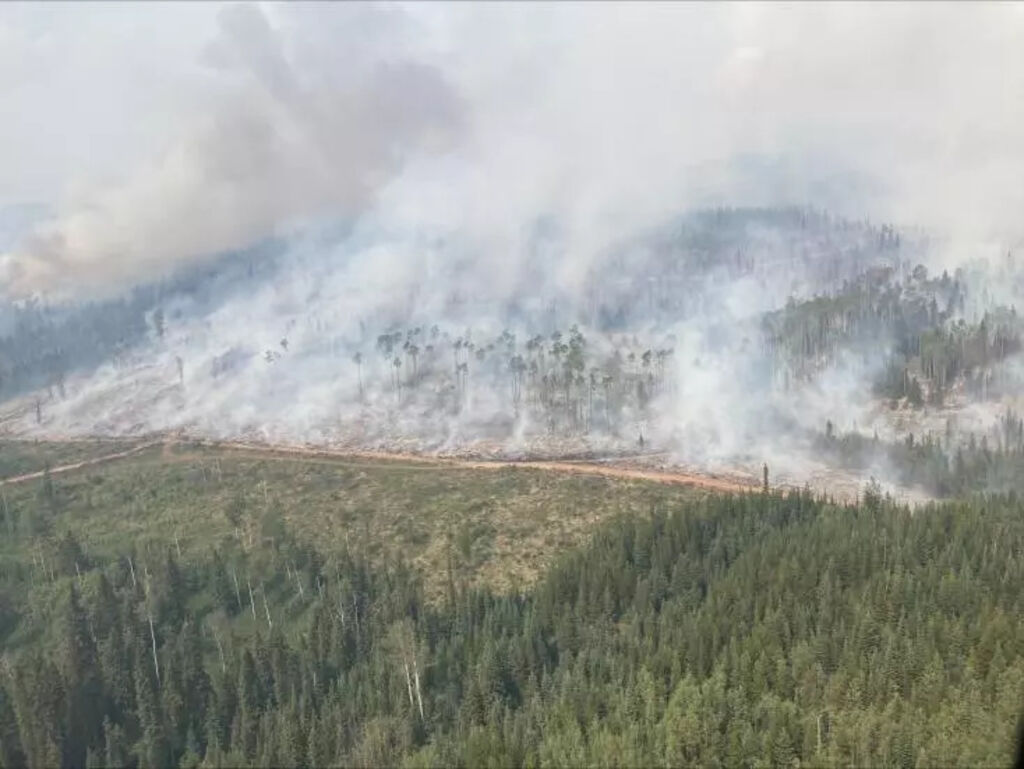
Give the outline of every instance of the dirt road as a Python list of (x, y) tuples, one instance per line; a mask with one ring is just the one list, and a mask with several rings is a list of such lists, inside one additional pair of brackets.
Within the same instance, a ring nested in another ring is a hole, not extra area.
[(505, 467), (520, 467), (559, 472), (594, 475), (611, 478), (647, 481), (668, 484), (690, 486), (726, 492), (742, 492), (751, 490), (756, 487), (741, 480), (677, 471), (651, 470), (588, 462), (526, 461), (458, 461), (459, 466), (477, 469), (495, 469)]
[[(592, 461), (524, 460), (482, 460), (387, 452), (325, 449), (296, 446), (274, 446), (244, 442), (199, 441), (201, 445), (247, 453), (283, 458), (302, 456), (332, 460), (350, 459), (413, 463), (417, 466), (485, 470), (520, 468), (688, 486), (724, 492), (741, 492), (753, 489), (754, 485), (737, 478), (729, 478), (682, 471), (646, 469)], [(50, 476), (66, 473), (128, 457), (155, 446), (163, 446), (167, 450), (176, 440), (156, 440), (141, 444), (130, 449), (50, 468)], [(42, 478), (45, 471), (37, 471), (0, 480), (0, 485), (14, 484)]]
[(617, 465), (610, 462), (554, 460), (515, 460), (501, 459), (489, 460), (456, 458), (404, 453), (352, 450), (334, 450), (295, 446), (274, 446), (243, 442), (209, 442), (209, 446), (282, 457), (303, 456), (337, 460), (352, 459), (413, 463), (417, 465), (466, 469), (493, 470), (520, 468), (557, 472), (591, 475), (613, 478), (689, 486), (724, 492), (743, 492), (758, 488), (755, 484), (742, 479), (674, 470), (660, 470)]
[[(162, 441), (154, 441), (138, 445), (130, 449), (114, 453), (49, 468), (50, 476), (69, 472), (86, 467), (105, 463), (133, 455), (154, 446), (161, 445)], [(48, 472), (44, 470), (24, 474), (3, 479), (0, 479), (0, 485), (14, 484), (41, 478)]]

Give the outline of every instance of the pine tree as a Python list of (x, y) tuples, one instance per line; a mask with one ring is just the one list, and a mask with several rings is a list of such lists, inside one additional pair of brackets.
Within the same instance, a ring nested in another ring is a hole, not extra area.
[(66, 731), (62, 754), (65, 765), (80, 766), (85, 764), (88, 748), (102, 745), (102, 721), (104, 693), (99, 674), (98, 654), (88, 625), (88, 620), (80, 602), (77, 590), (72, 581), (69, 588), (69, 594), (62, 621), (61, 672), (65, 681), (65, 707), (64, 722)]
[(135, 754), (140, 766), (144, 769), (155, 769), (171, 764), (171, 751), (166, 732), (167, 722), (162, 711), (154, 670), (149, 666), (144, 654), (137, 654), (135, 675), (137, 715), (140, 735), (135, 745)]
[(124, 731), (121, 726), (112, 724), (109, 718), (105, 718), (103, 723), (104, 741), (103, 757), (105, 767), (117, 767), (124, 766), (129, 763), (129, 752), (126, 745)]
[(6, 686), (0, 680), (0, 766), (7, 767), (13, 767), (25, 765), (27, 760), (21, 744), (17, 720), (11, 696)]

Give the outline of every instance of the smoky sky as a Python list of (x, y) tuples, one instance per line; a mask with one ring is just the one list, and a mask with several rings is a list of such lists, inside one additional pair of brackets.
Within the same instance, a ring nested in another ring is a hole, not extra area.
[(532, 223), (542, 216), (559, 220), (567, 244), (558, 279), (570, 289), (605, 242), (681, 210), (706, 205), (819, 205), (844, 214), (940, 228), (953, 236), (1019, 242), (1024, 197), (1024, 47), (1024, 6), (1016, 4), (649, 4), (374, 4), (5, 5), (0, 10), (0, 204), (43, 206), (49, 215), (3, 240), (0, 279), (10, 294), (96, 292), (165, 273), (176, 266), (324, 220), (363, 220), (410, 232), (457, 232), (490, 258), (494, 269), (514, 271)]

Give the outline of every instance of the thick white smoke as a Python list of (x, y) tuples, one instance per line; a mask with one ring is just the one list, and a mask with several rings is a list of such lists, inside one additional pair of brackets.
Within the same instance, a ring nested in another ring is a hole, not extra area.
[[(689, 208), (720, 205), (815, 205), (849, 216), (924, 225), (949, 235), (949, 265), (973, 255), (962, 244), (1015, 242), (1021, 235), (1024, 115), (1024, 14), (1016, 4), (573, 4), (229, 5), (181, 24), (190, 60), (165, 65), (174, 90), (156, 113), (175, 116), (156, 129), (144, 124), (119, 158), (90, 121), (103, 163), (65, 195), (47, 201), (56, 215), (3, 248), (0, 277), (8, 294), (80, 295), (112, 291), (277, 235), (287, 236), (288, 254), (271, 278), (225, 294), (215, 312), (197, 311), (184, 296), (166, 302), (167, 333), (133, 358), (69, 383), (67, 398), (47, 408), (44, 424), (68, 433), (183, 428), (214, 435), (257, 434), (270, 439), (373, 442), (406, 438), (419, 447), (450, 448), (491, 434), (525, 443), (544, 427), (510, 415), (505, 390), (479, 386), (456, 415), (433, 408), (444, 393), (411, 393), (400, 410), (387, 390), (391, 361), (373, 353), (375, 334), (440, 323), (455, 336), (471, 326), (478, 339), (494, 339), (507, 323), (520, 337), (580, 323), (590, 343), (609, 358), (618, 342), (592, 334), (596, 293), (615, 291), (608, 249)], [(780, 397), (771, 393), (770, 374), (751, 364), (760, 314), (822, 287), (792, 265), (788, 244), (763, 242), (754, 250), (763, 269), (749, 279), (703, 286), (703, 310), (640, 329), (653, 344), (672, 336), (674, 385), (658, 396), (658, 423), (635, 426), (686, 461), (762, 460), (790, 430), (811, 429), (838, 412), (854, 428), (873, 418), (864, 363), (840, 361), (814, 383)], [(48, 139), (20, 133), (18, 171), (0, 171), (0, 193), (11, 200), (21, 172), (37, 198), (38, 181), (60, 173), (28, 173), (26, 157), (46, 168)], [(17, 42), (24, 57), (55, 55), (25, 31), (24, 19), (0, 10), (0, 39)], [(46, 89), (20, 85), (19, 105), (31, 116)], [(148, 159), (140, 160), (143, 134), (157, 137)], [(357, 400), (360, 375), (377, 388)], [(351, 360), (357, 350), (367, 357), (360, 372)], [(31, 22), (45, 30), (49, 18), (41, 11)], [(340, 224), (346, 238), (322, 236)], [(76, 47), (70, 64), (89, 59)]]
[(437, 69), (411, 59), (401, 43), (402, 20), (397, 12), (363, 6), (283, 11), (286, 18), (275, 26), (259, 6), (225, 5), (217, 16), (217, 32), (201, 54), (207, 77), (189, 102), (191, 111), (165, 151), (138, 166), (118, 169), (121, 182), (82, 189), (54, 220), (39, 227), (6, 258), (8, 288), (13, 291), (54, 290), (64, 293), (158, 276), (187, 260), (207, 258), (229, 249), (243, 247), (311, 217), (355, 218), (367, 208), (379, 187), (400, 171), (410, 154), (435, 152), (450, 147), (461, 131), (462, 105)]
[[(1019, 136), (1024, 134), (1024, 14), (1018, 4), (727, 5), (582, 3), (513, 5), (226, 5), (208, 32), (195, 20), (181, 31), (202, 52), (167, 103), (179, 107), (172, 133), (157, 133), (166, 147), (141, 163), (135, 150), (121, 164), (100, 134), (96, 150), (111, 166), (58, 205), (58, 217), (4, 256), (9, 290), (68, 290), (159, 275), (173, 263), (247, 245), (312, 216), (358, 217), (369, 207), (413, 226), (472, 233), (499, 270), (517, 262), (524, 228), (542, 214), (558, 218), (571, 243), (561, 278), (570, 286), (590, 257), (624, 230), (698, 204), (824, 204), (848, 214), (1004, 236), (1016, 228), (1024, 197)], [(0, 32), (26, 58), (58, 55), (23, 35), (27, 21), (11, 11), (0, 15)], [(39, 84), (18, 98), (28, 123), (42, 104), (71, 96)], [(47, 138), (21, 135), (17, 152), (46, 165)], [(65, 67), (88, 61), (91, 50), (79, 41)], [(106, 94), (118, 83), (94, 82), (87, 87)], [(41, 11), (33, 22), (44, 29), (51, 18)], [(101, 29), (90, 44), (104, 46)]]

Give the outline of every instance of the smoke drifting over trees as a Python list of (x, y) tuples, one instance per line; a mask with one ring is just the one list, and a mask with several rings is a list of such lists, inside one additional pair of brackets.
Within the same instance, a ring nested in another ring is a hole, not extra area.
[[(1013, 396), (1020, 339), (1014, 250), (1020, 242), (1024, 54), (1017, 44), (1024, 17), (1015, 6), (603, 6), (230, 6), (166, 19), (182, 25), (181, 61), (139, 54), (174, 85), (162, 103), (179, 118), (156, 132), (152, 154), (100, 147), (108, 166), (66, 190), (45, 179), (72, 180), (45, 166), (45, 140), (1, 128), (24, 151), (0, 186), (3, 202), (46, 197), (35, 217), (7, 217), (0, 267), (6, 299), (0, 310), (0, 389), (10, 430), (82, 433), (183, 429), (203, 435), (422, 449), (548, 453), (660, 451), (679, 461), (753, 466), (771, 458), (773, 478), (805, 474), (818, 432), (878, 431), (900, 441), (906, 429), (941, 431), (952, 407), (962, 417), (955, 434), (989, 430)], [(68, 33), (45, 10), (0, 14), (0, 38), (42, 62)], [(8, 102), (41, 117), (41, 91), (29, 83)], [(71, 49), (86, 70), (106, 71), (80, 49)], [(83, 127), (99, 136), (107, 118), (92, 116)]]

